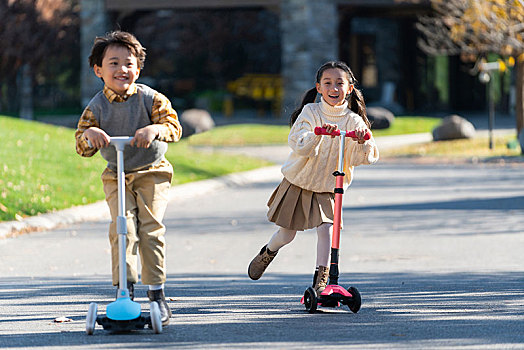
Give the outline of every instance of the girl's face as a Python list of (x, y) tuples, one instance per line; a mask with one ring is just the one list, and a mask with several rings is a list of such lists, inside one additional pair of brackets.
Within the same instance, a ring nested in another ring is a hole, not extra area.
[(118, 94), (123, 95), (127, 92), (131, 85), (138, 79), (140, 71), (138, 64), (137, 58), (125, 47), (117, 45), (109, 45), (106, 50), (102, 62), (102, 66), (100, 67), (96, 65), (94, 67), (94, 71), (97, 77), (102, 78), (105, 84), (112, 90)]
[(325, 101), (332, 106), (339, 106), (345, 103), (347, 96), (352, 92), (354, 85), (349, 83), (348, 77), (346, 72), (339, 68), (329, 68), (323, 72), (319, 83), (316, 83), (317, 90), (322, 96)]

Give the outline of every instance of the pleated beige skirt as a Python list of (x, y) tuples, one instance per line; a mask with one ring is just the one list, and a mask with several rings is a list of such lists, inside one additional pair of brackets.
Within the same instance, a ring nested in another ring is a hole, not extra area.
[(333, 223), (334, 217), (334, 194), (329, 192), (319, 193), (306, 190), (291, 184), (285, 177), (272, 194), (267, 204), (269, 208), (267, 216), (269, 221), (273, 222), (279, 226), (287, 229), (300, 231), (315, 228), (324, 222)]

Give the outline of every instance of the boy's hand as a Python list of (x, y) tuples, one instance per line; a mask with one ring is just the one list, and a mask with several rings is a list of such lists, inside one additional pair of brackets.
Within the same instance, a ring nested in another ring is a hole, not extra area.
[[(338, 129), (338, 125), (336, 124), (323, 123), (322, 128), (325, 128), (327, 133), (331, 134), (334, 131)], [(333, 138), (336, 136), (330, 136)]]
[(369, 132), (369, 130), (365, 128), (358, 128), (354, 130), (357, 137), (352, 139), (354, 140), (361, 144), (365, 143), (366, 140), (364, 139), (365, 135)]
[(97, 149), (100, 149), (108, 146), (110, 142), (110, 138), (108, 134), (103, 131), (102, 129), (95, 127), (91, 127), (84, 131), (84, 136), (91, 144), (91, 146)]
[(159, 135), (159, 131), (157, 126), (153, 124), (137, 130), (133, 138), (130, 143), (131, 146), (135, 146), (141, 148), (148, 148), (155, 139)]

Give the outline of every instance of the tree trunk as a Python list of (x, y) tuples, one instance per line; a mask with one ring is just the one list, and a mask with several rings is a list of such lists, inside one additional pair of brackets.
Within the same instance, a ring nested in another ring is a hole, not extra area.
[(20, 91), (20, 118), (33, 120), (33, 104), (32, 83), (32, 79), (31, 68), (27, 63), (21, 68)]
[(7, 112), (11, 114), (16, 114), (19, 110), (19, 95), (17, 85), (18, 87), (18, 80), (16, 75), (7, 77), (7, 82), (5, 88), (7, 92), (6, 100)]

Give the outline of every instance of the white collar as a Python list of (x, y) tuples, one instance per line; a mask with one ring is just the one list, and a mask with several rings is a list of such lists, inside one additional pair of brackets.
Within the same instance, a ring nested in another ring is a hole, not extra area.
[(329, 116), (342, 116), (346, 115), (349, 111), (348, 107), (348, 103), (347, 99), (342, 105), (337, 106), (333, 106), (329, 104), (321, 97), (320, 108), (323, 113)]

